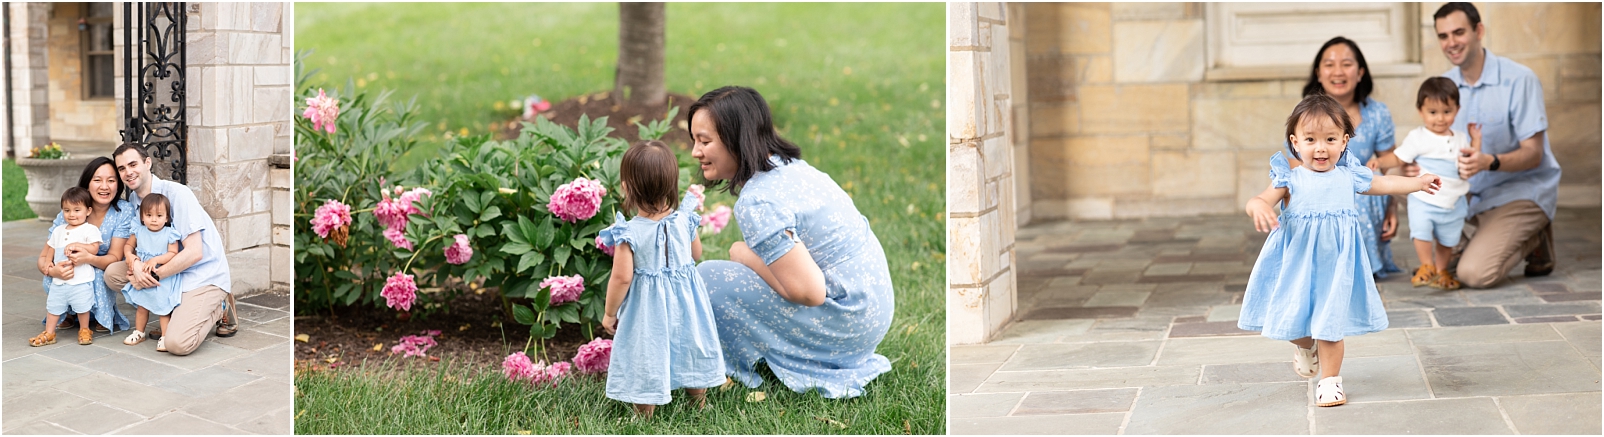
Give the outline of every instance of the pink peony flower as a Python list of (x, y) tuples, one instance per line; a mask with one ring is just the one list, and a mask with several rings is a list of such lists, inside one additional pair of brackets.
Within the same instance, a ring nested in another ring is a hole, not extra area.
[[(392, 354), (399, 353), (403, 353), (405, 357), (422, 356), (426, 356), (426, 350), (438, 344), (432, 336), (409, 335), (400, 338), (398, 344), (391, 349)], [(436, 335), (439, 332), (435, 331)]]
[(320, 88), (317, 97), (309, 98), (305, 100), (307, 107), (302, 116), (314, 122), (314, 130), (324, 130), (333, 135), (336, 131), (336, 122), (339, 112), (339, 101), (326, 95), (324, 90)]
[(469, 240), (467, 236), (463, 234), (454, 235), (455, 243), (445, 248), (444, 250), (447, 262), (453, 264), (459, 265), (468, 262), (473, 255), (473, 251), (469, 244)]
[(573, 358), (574, 366), (583, 373), (597, 373), (606, 372), (609, 367), (611, 350), (613, 346), (613, 341), (608, 339), (596, 338), (590, 342), (580, 347)]
[(349, 206), (337, 200), (330, 199), (316, 210), (312, 222), (314, 232), (321, 238), (326, 238), (331, 230), (351, 225), (352, 219)]
[(383, 197), (375, 207), (374, 214), (385, 228), (398, 228), (403, 227), (407, 224), (409, 215), (417, 214), (421, 215), (425, 214), (414, 204), (424, 195), (432, 195), (431, 191), (421, 187), (403, 192), (401, 186), (395, 187), (396, 197), (391, 197), (389, 193), (380, 190)]
[(414, 244), (409, 240), (405, 238), (402, 228), (396, 227), (384, 229), (383, 234), (395, 247), (410, 250), (414, 249)]
[(697, 211), (701, 211), (704, 209), (705, 197), (705, 187), (699, 184), (693, 184), (688, 187), (688, 192), (697, 198)]
[(558, 381), (569, 374), (572, 368), (571, 364), (567, 362), (558, 362), (546, 368), (546, 380), (551, 382), (554, 387)]
[(614, 248), (611, 246), (604, 245), (600, 235), (598, 235), (595, 241), (596, 247), (604, 253), (609, 256), (614, 256)]
[(526, 119), (530, 119), (539, 113), (550, 109), (551, 105), (549, 102), (542, 99), (538, 96), (530, 96), (521, 102), (523, 109), (522, 118)]
[(550, 299), (550, 305), (558, 305), (569, 302), (577, 301), (584, 289), (583, 277), (577, 274), (570, 277), (560, 276), (548, 277), (539, 284), (540, 288), (551, 288)]
[(580, 176), (571, 182), (559, 186), (552, 196), (547, 206), (548, 210), (560, 218), (571, 223), (580, 220), (588, 219), (595, 216), (599, 210), (603, 198), (606, 194), (606, 189), (598, 182)]
[(510, 380), (515, 381), (531, 379), (539, 372), (529, 357), (523, 352), (517, 352), (505, 357), (503, 364), (503, 371), (505, 376)]
[(381, 292), (381, 296), (385, 297), (387, 306), (391, 308), (398, 308), (403, 311), (409, 311), (416, 298), (417, 287), (414, 281), (415, 276), (397, 272), (388, 279)]
[(730, 208), (724, 205), (717, 205), (712, 212), (702, 217), (701, 225), (706, 233), (713, 234), (717, 234), (728, 225), (732, 212)]

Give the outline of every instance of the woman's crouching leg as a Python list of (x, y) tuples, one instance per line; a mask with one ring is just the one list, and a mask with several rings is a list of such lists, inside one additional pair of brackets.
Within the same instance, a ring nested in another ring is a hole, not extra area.
[(181, 356), (190, 354), (204, 341), (224, 312), (222, 304), (228, 294), (217, 286), (208, 285), (182, 293), (180, 305), (171, 312), (168, 330), (163, 335), (164, 345), (170, 353)]

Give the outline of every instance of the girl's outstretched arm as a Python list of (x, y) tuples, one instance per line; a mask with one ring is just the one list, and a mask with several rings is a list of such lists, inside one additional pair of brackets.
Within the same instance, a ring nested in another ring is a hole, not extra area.
[(1276, 187), (1272, 184), (1267, 189), (1248, 201), (1245, 208), (1247, 214), (1253, 219), (1256, 230), (1260, 232), (1268, 232), (1278, 227), (1278, 222), (1272, 204), (1288, 195), (1289, 191), (1286, 187)]
[(146, 265), (160, 265), (168, 262), (177, 255), (179, 248), (178, 243), (175, 241), (168, 244), (167, 252), (163, 254), (146, 261)]
[(633, 260), (631, 246), (626, 242), (620, 242), (614, 250), (613, 266), (608, 285), (604, 310), (603, 328), (610, 334), (616, 334), (617, 324), (617, 313), (629, 290), (633, 277)]
[(1397, 176), (1374, 176), (1370, 189), (1362, 193), (1369, 195), (1401, 195), (1421, 191), (1431, 194), (1436, 192), (1441, 186), (1440, 176), (1431, 174), (1421, 174), (1415, 177)]

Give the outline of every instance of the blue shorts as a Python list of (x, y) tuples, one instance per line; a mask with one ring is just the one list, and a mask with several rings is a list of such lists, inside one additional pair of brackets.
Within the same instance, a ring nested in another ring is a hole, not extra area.
[(46, 307), (48, 313), (52, 315), (60, 315), (71, 309), (74, 313), (85, 314), (90, 312), (94, 304), (93, 281), (79, 284), (52, 284), (47, 296)]
[(1408, 196), (1408, 217), (1410, 229), (1410, 237), (1415, 240), (1432, 241), (1441, 246), (1454, 247), (1458, 245), (1465, 222), (1468, 210), (1467, 202), (1463, 196), (1458, 199), (1453, 209), (1448, 209), (1428, 203), (1413, 196)]

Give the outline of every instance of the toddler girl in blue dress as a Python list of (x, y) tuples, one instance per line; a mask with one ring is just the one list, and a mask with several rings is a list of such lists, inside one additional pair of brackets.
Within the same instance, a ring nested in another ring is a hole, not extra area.
[[(129, 261), (130, 268), (139, 268), (151, 274), (161, 265), (169, 262), (178, 254), (181, 236), (171, 223), (171, 206), (167, 198), (160, 193), (150, 193), (143, 198), (139, 207), (140, 220), (143, 226), (136, 226), (125, 246), (125, 260)], [(129, 303), (137, 307), (133, 332), (123, 341), (127, 345), (137, 345), (146, 339), (144, 330), (151, 313), (158, 314), (161, 332), (166, 334), (171, 312), (180, 303), (182, 290), (179, 276), (166, 278), (158, 278), (160, 284), (156, 287), (140, 289), (129, 283), (123, 287), (122, 292)], [(166, 352), (164, 339), (158, 339), (156, 351)]]
[[(1252, 272), (1243, 300), (1238, 326), (1273, 339), (1289, 341), (1295, 345), (1294, 370), (1303, 377), (1321, 376), (1316, 388), (1316, 405), (1324, 407), (1346, 403), (1339, 373), (1344, 350), (1343, 337), (1382, 331), (1388, 323), (1364, 248), (1362, 225), (1353, 194), (1394, 195), (1419, 191), (1434, 192), (1440, 184), (1438, 175), (1423, 174), (1418, 177), (1375, 176), (1352, 155), (1344, 153), (1354, 128), (1342, 106), (1326, 95), (1311, 95), (1298, 104), (1285, 124), (1294, 164), (1279, 153), (1270, 160), (1272, 185), (1247, 203), (1246, 210), (1259, 232), (1270, 232)], [(1279, 222), (1271, 205), (1290, 196)]]
[(606, 397), (634, 404), (637, 413), (649, 418), (655, 407), (671, 401), (670, 390), (683, 387), (698, 406), (706, 406), (705, 389), (725, 383), (724, 361), (706, 288), (695, 263), (702, 249), (697, 232), (701, 218), (695, 211), (703, 194), (693, 188), (677, 203), (679, 170), (675, 153), (659, 140), (637, 143), (625, 152), (620, 163), (620, 178), (625, 197), (624, 209), (637, 215), (627, 222), (622, 213), (615, 213), (615, 224), (599, 233), (603, 244), (614, 248), (614, 263), (608, 287), (603, 328), (615, 335), (607, 379)]

